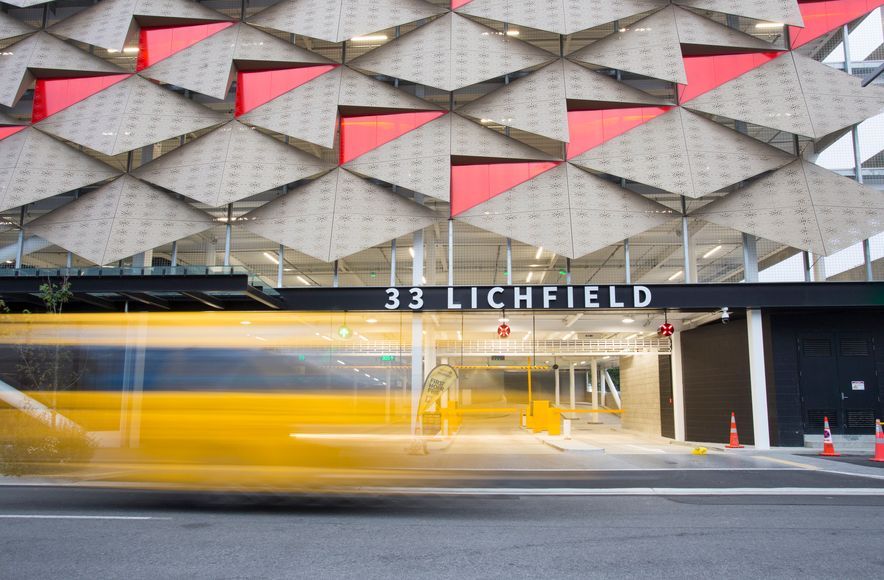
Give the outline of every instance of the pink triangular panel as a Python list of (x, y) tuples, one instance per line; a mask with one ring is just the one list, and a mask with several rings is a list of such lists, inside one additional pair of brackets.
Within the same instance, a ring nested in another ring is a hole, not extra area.
[(569, 130), (571, 139), (567, 147), (567, 159), (571, 159), (609, 140), (649, 121), (671, 109), (671, 107), (639, 107), (631, 108), (579, 111), (568, 111)]
[(140, 28), (139, 49), (136, 70), (140, 71), (212, 35), (233, 25), (233, 22), (219, 22), (214, 23), (184, 26)]
[(0, 141), (26, 128), (25, 126), (0, 126)]
[(416, 112), (362, 116), (341, 117), (340, 146), (340, 163), (344, 164), (377, 147), (395, 139), (445, 114), (439, 111), (430, 112)]
[(91, 77), (38, 79), (35, 85), (32, 114), (32, 122), (36, 123), (55, 113), (89, 97), (131, 76), (130, 74), (121, 74)]
[(709, 56), (684, 57), (684, 63), (688, 84), (678, 86), (680, 105), (695, 98), (772, 60), (782, 53), (776, 52)]
[(337, 67), (339, 65), (323, 65), (281, 69), (262, 71), (238, 71), (237, 82), (235, 116), (240, 116), (292, 90)]
[(792, 49), (797, 48), (868, 13), (884, 4), (884, 0), (828, 0), (822, 1), (802, 2), (800, 8), (805, 26), (801, 28), (792, 26), (789, 27)]
[(451, 0), (451, 7), (452, 9), (456, 9), (469, 3), (472, 0)]
[(455, 216), (480, 204), (559, 165), (561, 162), (526, 162), (522, 163), (506, 163), (451, 166), (451, 215)]

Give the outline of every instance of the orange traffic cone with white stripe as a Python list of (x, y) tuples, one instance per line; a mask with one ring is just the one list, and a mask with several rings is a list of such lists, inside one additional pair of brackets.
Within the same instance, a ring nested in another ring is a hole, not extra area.
[(730, 426), (730, 439), (729, 443), (725, 448), (731, 449), (744, 448), (744, 446), (739, 443), (738, 433), (735, 419), (735, 415), (732, 411)]
[(826, 457), (837, 457), (841, 455), (835, 451), (835, 450), (829, 424), (828, 418), (824, 416), (823, 441), (823, 451), (818, 455)]
[(879, 462), (884, 462), (884, 430), (882, 430), (882, 425), (881, 420), (876, 420), (875, 456), (869, 460)]

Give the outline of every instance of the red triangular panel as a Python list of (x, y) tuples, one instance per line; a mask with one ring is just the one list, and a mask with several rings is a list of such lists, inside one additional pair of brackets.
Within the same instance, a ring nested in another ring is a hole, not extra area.
[(131, 74), (120, 74), (90, 77), (68, 78), (36, 79), (32, 113), (32, 122), (36, 123), (55, 113), (89, 97), (131, 76)]
[(340, 144), (340, 163), (344, 164), (371, 150), (395, 139), (445, 114), (439, 111), (416, 112), (362, 116), (341, 117)]
[(238, 71), (236, 95), (235, 116), (240, 116), (274, 99), (287, 92), (296, 88), (337, 67), (338, 65), (312, 66), (262, 71)]
[(451, 166), (451, 215), (455, 216), (545, 172), (559, 165), (562, 162), (524, 162), (520, 163), (505, 163), (474, 165)]
[(472, 0), (451, 0), (451, 7), (453, 10), (458, 8), (470, 2)]
[(765, 52), (761, 53), (708, 56), (684, 57), (684, 63), (688, 84), (678, 86), (679, 98), (679, 103), (682, 104), (701, 95), (770, 61), (779, 56), (781, 52)]
[(671, 107), (639, 107), (631, 108), (579, 111), (568, 111), (570, 141), (567, 147), (567, 159), (571, 159), (609, 140), (649, 121), (673, 108)]
[(0, 141), (26, 128), (25, 126), (0, 126)]
[(138, 58), (135, 70), (140, 71), (212, 35), (233, 25), (233, 22), (218, 22), (214, 23), (184, 26), (164, 27), (149, 27), (140, 29)]
[(801, 3), (800, 8), (805, 26), (802, 28), (791, 26), (789, 28), (791, 42), (793, 50), (862, 16), (883, 5), (884, 0), (826, 0), (824, 1), (810, 1)]

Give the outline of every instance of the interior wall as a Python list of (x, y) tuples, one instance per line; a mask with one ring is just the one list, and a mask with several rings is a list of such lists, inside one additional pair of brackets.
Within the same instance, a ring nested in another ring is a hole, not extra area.
[(659, 357), (651, 355), (636, 355), (620, 357), (620, 391), (624, 412), (622, 416), (622, 426), (627, 429), (655, 435), (661, 435), (660, 372)]

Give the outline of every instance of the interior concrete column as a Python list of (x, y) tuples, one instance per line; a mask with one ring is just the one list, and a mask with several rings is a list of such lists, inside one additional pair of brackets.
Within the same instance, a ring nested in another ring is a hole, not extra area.
[[(599, 409), (599, 390), (598, 386), (599, 378), (599, 368), (597, 359), (593, 358), (591, 361), (591, 400), (592, 408), (595, 410)], [(593, 413), (591, 416), (591, 422), (598, 422), (598, 415)]]
[(415, 312), (412, 314), (411, 379), (411, 387), (410, 391), (411, 399), (411, 434), (417, 433), (418, 423), (418, 408), (420, 400), (424, 377), (423, 364), (424, 359), (423, 338), (423, 312)]
[(437, 285), (437, 253), (436, 233), (433, 227), (425, 229), (424, 239), (425, 249), (425, 271), (426, 285)]
[(133, 255), (132, 260), (132, 268), (150, 268), (152, 265), (153, 249)]
[(753, 416), (753, 424), (755, 439), (755, 448), (761, 450), (770, 449), (770, 442), (767, 391), (764, 354), (762, 315), (759, 309), (748, 309), (747, 314), (747, 331), (749, 351), (750, 382)]
[(683, 367), (681, 341), (681, 329), (680, 324), (672, 323), (676, 326), (676, 330), (671, 338), (672, 342), (671, 364), (672, 370), (672, 386), (674, 417), (674, 430), (675, 440), (680, 441), (686, 441), (685, 413), (684, 398)]
[(759, 275), (757, 251), (757, 237), (743, 232), (742, 237), (743, 252), (744, 272), (744, 281), (747, 283), (757, 283), (759, 280)]
[(560, 397), (560, 369), (557, 364), (554, 369), (555, 393), (555, 404), (557, 407), (561, 404)]
[(569, 369), (570, 393), (570, 407), (568, 408), (575, 409), (576, 407), (576, 395), (575, 372), (575, 364), (570, 362)]

